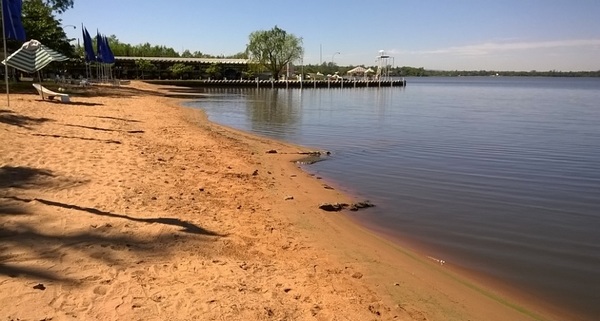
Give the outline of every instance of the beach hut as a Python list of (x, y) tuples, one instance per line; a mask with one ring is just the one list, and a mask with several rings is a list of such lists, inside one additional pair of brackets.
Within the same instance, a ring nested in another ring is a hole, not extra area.
[(352, 69), (348, 71), (347, 70), (347, 74), (354, 77), (357, 76), (364, 76), (365, 72), (368, 70), (363, 67), (359, 66), (357, 67)]

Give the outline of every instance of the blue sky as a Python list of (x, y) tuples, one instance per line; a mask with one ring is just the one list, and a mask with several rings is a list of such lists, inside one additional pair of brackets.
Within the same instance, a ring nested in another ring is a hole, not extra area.
[(66, 28), (67, 36), (80, 39), (82, 22), (93, 35), (97, 29), (103, 34), (116, 36), (120, 41), (133, 44), (148, 43), (171, 47), (180, 52), (184, 49), (218, 55), (230, 55), (244, 50), (251, 32), (270, 29), (276, 25), (290, 33), (302, 38), (305, 51), (304, 63), (334, 62), (340, 65), (375, 65), (375, 59), (380, 49), (394, 57), (394, 65), (446, 70), (559, 70), (563, 71), (600, 70), (600, 0), (415, 0), (411, 1), (395, 0), (364, 1), (350, 0), (305, 0), (301, 1), (273, 0), (238, 1), (228, 0), (173, 0), (169, 1), (135, 0), (75, 0), (75, 7), (58, 16), (65, 25), (77, 25), (77, 29)]

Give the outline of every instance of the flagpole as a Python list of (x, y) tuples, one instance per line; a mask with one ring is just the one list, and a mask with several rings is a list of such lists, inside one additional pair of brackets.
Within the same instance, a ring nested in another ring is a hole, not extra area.
[[(7, 55), (6, 35), (5, 24), (4, 5), (4, 0), (0, 0), (0, 9), (2, 16), (2, 21), (3, 27), (2, 25), (3, 35), (3, 46), (4, 58), (6, 61)], [(7, 105), (7, 107), (10, 107), (9, 82), (8, 84), (8, 65), (4, 64), (5, 83), (6, 87)]]

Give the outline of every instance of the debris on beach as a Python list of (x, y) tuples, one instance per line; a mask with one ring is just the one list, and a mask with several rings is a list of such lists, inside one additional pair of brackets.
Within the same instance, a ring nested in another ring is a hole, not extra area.
[(273, 150), (269, 150), (265, 153), (273, 154), (276, 154), (277, 152), (277, 150), (271, 149)]
[(45, 290), (47, 288), (42, 284), (40, 283), (38, 284), (34, 286), (33, 285), (33, 289), (41, 290)]
[(323, 203), (319, 205), (319, 208), (325, 211), (329, 211), (331, 212), (336, 211), (340, 211), (345, 208), (349, 206), (348, 204), (344, 203)]
[(328, 151), (308, 151), (306, 152), (298, 152), (298, 154), (304, 155), (319, 156), (324, 155), (322, 154), (328, 155), (332, 154)]
[(369, 201), (370, 200), (365, 200), (365, 201), (354, 203), (350, 206), (350, 210), (353, 211), (357, 211), (361, 209), (372, 207), (376, 206)]
[(358, 211), (358, 210), (376, 206), (367, 200), (364, 201), (350, 204), (342, 203), (323, 203), (319, 205), (319, 208), (325, 211), (329, 211), (331, 212), (336, 211), (340, 211), (343, 209), (348, 208), (352, 211)]
[(436, 262), (441, 265), (443, 265), (447, 262), (444, 260), (429, 256), (426, 257)]

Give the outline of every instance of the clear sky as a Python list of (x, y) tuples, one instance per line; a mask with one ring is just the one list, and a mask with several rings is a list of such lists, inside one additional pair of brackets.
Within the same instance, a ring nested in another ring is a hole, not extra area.
[(185, 49), (216, 55), (229, 55), (244, 51), (250, 33), (257, 30), (268, 30), (276, 25), (290, 33), (302, 38), (305, 51), (304, 63), (334, 62), (339, 65), (374, 65), (379, 49), (394, 57), (395, 66), (423, 67), (427, 69), (456, 70), (538, 70), (583, 71), (600, 70), (600, 0), (389, 0), (369, 1), (347, 0), (305, 0), (299, 1), (275, 0), (210, 0), (173, 0), (169, 1), (147, 0), (75, 0), (75, 7), (58, 16), (65, 25), (77, 25), (77, 29), (66, 28), (67, 36), (81, 39), (81, 23), (93, 34), (98, 30), (103, 34), (116, 36), (122, 42), (133, 44), (149, 43), (153, 45), (165, 45), (181, 52)]

